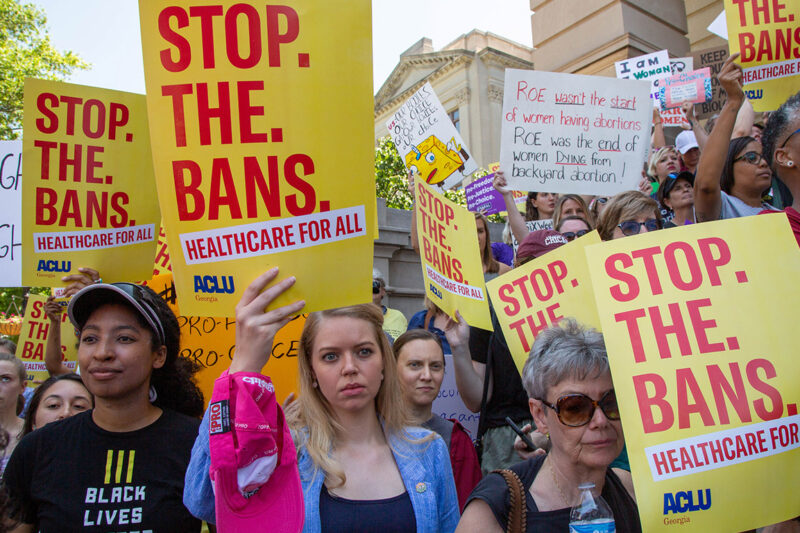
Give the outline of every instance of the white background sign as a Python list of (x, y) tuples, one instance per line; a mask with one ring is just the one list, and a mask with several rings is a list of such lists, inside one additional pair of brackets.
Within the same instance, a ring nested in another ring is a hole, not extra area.
[(504, 171), (510, 188), (515, 190), (604, 195), (611, 196), (619, 192), (635, 189), (641, 178), (641, 170), (649, 149), (652, 106), (649, 95), (650, 83), (645, 81), (623, 80), (604, 77), (523, 70), (507, 69), (505, 73), (505, 86), (501, 138), (500, 168)]
[(426, 183), (449, 189), (462, 182), (464, 178), (477, 170), (477, 164), (465, 146), (460, 135), (442, 106), (430, 84), (426, 83), (388, 120), (386, 124), (399, 153), (406, 167), (419, 174)]
[(21, 219), (22, 141), (0, 141), (0, 207), (0, 266), (0, 287), (17, 287), (21, 285)]

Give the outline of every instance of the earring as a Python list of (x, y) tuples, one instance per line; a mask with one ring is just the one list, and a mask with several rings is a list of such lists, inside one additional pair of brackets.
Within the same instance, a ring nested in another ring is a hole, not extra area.
[(154, 403), (157, 399), (157, 392), (154, 386), (152, 385), (151, 384), (149, 391), (149, 401), (150, 403)]
[(315, 380), (312, 381), (312, 386), (313, 388), (317, 388), (318, 386), (318, 382)]
[(795, 164), (791, 160), (786, 163), (786, 166), (791, 167)]

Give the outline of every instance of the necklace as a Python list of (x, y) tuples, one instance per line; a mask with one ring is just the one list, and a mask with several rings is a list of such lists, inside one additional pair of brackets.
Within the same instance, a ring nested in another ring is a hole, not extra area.
[[(549, 466), (550, 464), (551, 476), (556, 487), (563, 501), (567, 506), (571, 506), (570, 502), (569, 502), (564, 493), (557, 479), (556, 472), (556, 467), (552, 460), (548, 460)], [(560, 476), (560, 470), (559, 473)]]

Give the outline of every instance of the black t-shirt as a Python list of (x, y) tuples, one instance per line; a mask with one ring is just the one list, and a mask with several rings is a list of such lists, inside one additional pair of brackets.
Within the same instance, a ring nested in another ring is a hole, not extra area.
[(491, 397), (487, 403), (485, 414), (487, 428), (506, 426), (505, 417), (510, 417), (515, 423), (531, 418), (528, 406), (528, 396), (523, 387), (520, 375), (511, 355), (493, 309), (491, 309), (491, 315), (493, 331), (488, 331), (478, 328), (470, 327), (469, 347), (472, 359), (482, 364), (486, 364), (488, 354), (491, 349), (491, 379), (493, 383), (493, 388)]
[(95, 424), (90, 411), (48, 425), (25, 436), (13, 452), (4, 475), (4, 481), (14, 508), (19, 508), (16, 518), (24, 523), (35, 524), (40, 533), (85, 531), (98, 533), (144, 531), (171, 533), (200, 531), (200, 521), (191, 516), (182, 501), (185, 474), (200, 421), (165, 409), (163, 413), (153, 424), (136, 431), (119, 433), (105, 431)]
[[(565, 532), (569, 531), (570, 508), (559, 509), (551, 511), (540, 512), (529, 491), (543, 463), (546, 456), (538, 456), (514, 465), (510, 469), (518, 475), (525, 489), (526, 495), (527, 516), (526, 529), (527, 533), (536, 533)], [(638, 508), (616, 475), (608, 468), (606, 475), (602, 496), (613, 512), (617, 533), (641, 533)], [(480, 499), (488, 504), (503, 530), (507, 528), (509, 505), (509, 494), (508, 485), (500, 474), (492, 473), (483, 478), (470, 495), (467, 504), (475, 499)]]

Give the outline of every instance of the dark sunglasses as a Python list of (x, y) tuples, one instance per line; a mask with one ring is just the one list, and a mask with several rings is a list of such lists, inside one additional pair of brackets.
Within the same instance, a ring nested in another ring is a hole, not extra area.
[(785, 146), (792, 137), (793, 136), (798, 133), (800, 132), (800, 129), (797, 129), (789, 135), (779, 148), (784, 148)]
[(606, 197), (598, 197), (594, 199), (596, 200), (596, 202), (603, 204), (604, 204), (610, 199)]
[(641, 226), (643, 226), (650, 232), (658, 230), (658, 222), (654, 217), (643, 222), (638, 222), (634, 220), (626, 220), (617, 225), (625, 236), (629, 236), (639, 234), (641, 230)]
[(560, 422), (565, 425), (571, 427), (579, 427), (588, 424), (594, 415), (595, 409), (599, 407), (607, 419), (615, 421), (620, 419), (620, 416), (615, 391), (611, 388), (598, 402), (581, 393), (569, 394), (559, 397), (553, 405), (542, 399), (539, 400), (546, 406), (554, 410)]
[(749, 151), (744, 154), (734, 159), (734, 163), (744, 159), (748, 163), (754, 165), (758, 165), (763, 160), (763, 156), (759, 153), (754, 151)]
[(562, 232), (561, 235), (565, 237), (567, 241), (571, 241), (578, 237), (581, 237), (587, 234), (591, 230), (587, 230), (583, 229), (585, 230), (579, 230), (576, 232)]

